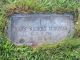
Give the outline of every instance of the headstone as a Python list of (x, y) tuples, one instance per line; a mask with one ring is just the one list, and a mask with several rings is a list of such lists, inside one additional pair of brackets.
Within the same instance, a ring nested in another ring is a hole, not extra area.
[(59, 41), (64, 39), (68, 37), (73, 35), (74, 31), (74, 26), (73, 15), (69, 14), (13, 14), (10, 18), (8, 25), (8, 30), (7, 30), (9, 38), (11, 39), (14, 44), (19, 45), (24, 45), (35, 46), (43, 44), (52, 44)]

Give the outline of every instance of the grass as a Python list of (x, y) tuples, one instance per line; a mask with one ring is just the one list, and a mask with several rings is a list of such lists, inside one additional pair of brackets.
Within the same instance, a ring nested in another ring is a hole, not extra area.
[(29, 46), (16, 46), (10, 42), (7, 38), (6, 36), (4, 39), (4, 35), (2, 36), (0, 36), (1, 37), (0, 40), (0, 59), (3, 60), (80, 60), (80, 38), (73, 38), (65, 40), (57, 44), (53, 45), (45, 45), (37, 48), (33, 48)]
[[(80, 8), (80, 3), (74, 0), (0, 0), (0, 60), (80, 60), (80, 38), (77, 34), (79, 34), (80, 30), (79, 25), (80, 27), (79, 23), (80, 25), (79, 13), (75, 12)], [(68, 39), (65, 40), (60, 42), (57, 44), (52, 45), (48, 45), (42, 46), (38, 48), (33, 48), (29, 46), (16, 46), (12, 43), (11, 42), (6, 36), (5, 33), (5, 26), (7, 26), (7, 23), (8, 19), (10, 16), (11, 15), (15, 13), (46, 13), (47, 12), (52, 13), (56, 12), (55, 13), (73, 12), (77, 17), (76, 18), (77, 23), (78, 21), (78, 25), (76, 22), (75, 27), (77, 30), (78, 31), (76, 35), (75, 34), (74, 38)]]

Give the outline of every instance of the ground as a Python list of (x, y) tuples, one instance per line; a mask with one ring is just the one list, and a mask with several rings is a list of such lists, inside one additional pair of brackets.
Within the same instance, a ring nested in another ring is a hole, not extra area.
[[(78, 1), (72, 0), (0, 0), (0, 60), (80, 60), (80, 3)], [(7, 37), (5, 33), (5, 27), (7, 24), (8, 18), (9, 18), (11, 14), (18, 13), (46, 13), (44, 12), (51, 13), (65, 13), (63, 12), (73, 13), (73, 14), (75, 18), (75, 31), (76, 29), (75, 35), (71, 38), (69, 38), (65, 39), (65, 40), (53, 45), (45, 45), (37, 48), (33, 48), (29, 46), (16, 46), (12, 43), (10, 41)]]

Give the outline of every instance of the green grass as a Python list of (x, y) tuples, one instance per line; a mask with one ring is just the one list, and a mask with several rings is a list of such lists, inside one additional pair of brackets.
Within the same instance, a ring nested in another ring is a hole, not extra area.
[(49, 13), (47, 12), (53, 13), (53, 12), (57, 13), (72, 12), (75, 14), (76, 17), (77, 15), (76, 19), (78, 19), (78, 20), (76, 20), (79, 24), (76, 25), (76, 29), (79, 31), (76, 33), (80, 32), (79, 23), (80, 25), (79, 21), (80, 21), (79, 18), (79, 16), (78, 18), (79, 14), (76, 12), (80, 7), (80, 3), (75, 1), (76, 0), (0, 0), (0, 60), (80, 60), (80, 37), (76, 34), (73, 38), (67, 39), (58, 43), (59, 44), (49, 45), (45, 45), (38, 48), (33, 48), (29, 46), (16, 46), (12, 43), (11, 42), (6, 36), (5, 33), (5, 26), (7, 26), (7, 22), (9, 17), (10, 17), (11, 14), (18, 13)]
[[(14, 1), (8, 1), (9, 6), (7, 6), (8, 7), (8, 9), (11, 8), (17, 10), (17, 9), (14, 8), (17, 8), (17, 7), (22, 9), (23, 8), (23, 12), (26, 9), (28, 10), (28, 9), (33, 10), (29, 12), (54, 12), (57, 11), (58, 12), (58, 11), (65, 12), (65, 11), (75, 11), (78, 7), (79, 6), (79, 3), (73, 0), (19, 0), (17, 1), (17, 0), (14, 0)], [(20, 12), (20, 11), (14, 11), (14, 12)], [(26, 10), (25, 12), (27, 12)], [(10, 5), (11, 4), (11, 5)], [(10, 7), (9, 6), (10, 6)], [(25, 9), (24, 9), (25, 8)]]
[(73, 38), (65, 40), (57, 44), (53, 45), (45, 45), (37, 48), (33, 48), (29, 46), (16, 46), (9, 41), (6, 37), (3, 36), (5, 35), (1, 36), (0, 37), (1, 37), (0, 40), (0, 60), (80, 60), (80, 38)]

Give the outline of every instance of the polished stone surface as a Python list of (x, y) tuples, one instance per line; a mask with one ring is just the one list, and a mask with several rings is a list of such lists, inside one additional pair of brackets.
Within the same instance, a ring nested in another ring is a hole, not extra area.
[(44, 44), (53, 44), (55, 42), (61, 41), (61, 40), (66, 38), (72, 36), (74, 32), (74, 23), (73, 16), (70, 14), (15, 14), (11, 16), (8, 24), (8, 30), (7, 30), (9, 38), (11, 39), (13, 43), (17, 45), (21, 45), (26, 44), (24, 45), (34, 46)]

